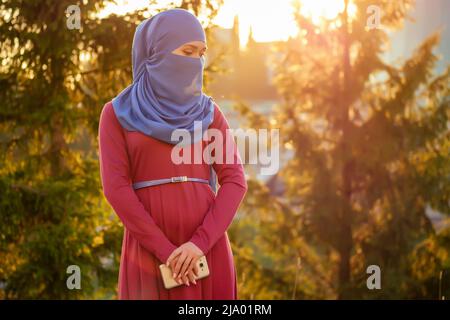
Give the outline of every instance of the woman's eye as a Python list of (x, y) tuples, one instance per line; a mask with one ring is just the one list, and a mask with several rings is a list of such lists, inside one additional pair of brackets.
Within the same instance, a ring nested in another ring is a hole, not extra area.
[(183, 51), (183, 53), (185, 53), (186, 55), (190, 55), (193, 53), (191, 52)]

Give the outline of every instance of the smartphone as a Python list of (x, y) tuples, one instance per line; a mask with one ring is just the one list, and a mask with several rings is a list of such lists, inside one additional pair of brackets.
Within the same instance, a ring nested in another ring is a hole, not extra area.
[[(166, 266), (166, 264), (161, 264), (159, 267), (160, 269), (164, 285), (166, 289), (170, 289), (179, 286), (184, 285), (183, 283), (179, 284), (172, 276), (173, 273), (170, 267)], [(196, 280), (204, 278), (208, 276), (209, 274), (209, 270), (206, 257), (207, 256), (203, 255), (197, 261), (198, 272), (198, 276), (194, 276)]]

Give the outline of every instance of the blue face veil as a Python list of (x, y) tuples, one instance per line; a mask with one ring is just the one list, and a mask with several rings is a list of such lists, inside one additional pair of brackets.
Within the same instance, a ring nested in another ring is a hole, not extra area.
[[(202, 26), (196, 17), (187, 10), (178, 8), (163, 11), (144, 21), (136, 28), (132, 49), (133, 83), (112, 100), (114, 110), (120, 124), (129, 131), (137, 131), (168, 143), (176, 144), (180, 141), (171, 139), (173, 130), (182, 129), (188, 130), (191, 135), (191, 143), (197, 143), (214, 119), (214, 100), (202, 92), (204, 62), (204, 57), (197, 58), (171, 53), (176, 49), (187, 42), (196, 41), (206, 42), (206, 37)], [(216, 186), (216, 177), (211, 165), (211, 175), (210, 184), (215, 192)], [(201, 121), (201, 126), (194, 126), (194, 121)], [(201, 132), (194, 133), (200, 128)]]

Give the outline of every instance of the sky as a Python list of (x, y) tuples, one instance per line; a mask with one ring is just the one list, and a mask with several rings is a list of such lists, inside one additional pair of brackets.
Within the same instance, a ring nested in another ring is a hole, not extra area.
[[(241, 46), (244, 47), (251, 27), (254, 39), (258, 42), (285, 40), (298, 32), (292, 15), (294, 0), (225, 0), (214, 22), (224, 28), (232, 28), (235, 14), (239, 16)], [(450, 61), (450, 32), (448, 15), (450, 11), (450, 0), (416, 0), (416, 5), (410, 13), (411, 17), (416, 21), (407, 21), (402, 30), (391, 33), (391, 50), (385, 55), (388, 61), (397, 61), (409, 56), (412, 52), (425, 38), (436, 30), (442, 30), (441, 43), (436, 51), (442, 56), (442, 60), (438, 64), (438, 70), (442, 71)], [(318, 22), (321, 18), (333, 18), (343, 9), (343, 0), (302, 0), (302, 13), (310, 16)], [(104, 16), (111, 13), (123, 13), (148, 6), (149, 0), (116, 0), (116, 5), (111, 4), (100, 14)], [(157, 5), (164, 9), (172, 1), (168, 0), (159, 0)], [(351, 15), (357, 13), (352, 11)]]
[[(280, 40), (285, 40), (290, 36), (294, 36), (297, 32), (296, 26), (293, 16), (293, 0), (225, 0), (214, 22), (224, 28), (231, 28), (236, 14), (239, 18), (241, 46), (245, 46), (251, 26), (253, 37), (257, 42), (266, 42)], [(318, 19), (322, 16), (330, 18), (334, 17), (343, 7), (343, 0), (302, 0), (303, 6), (302, 12), (306, 14), (310, 14), (314, 19)], [(123, 0), (116, 0), (118, 5), (109, 5), (102, 13), (103, 16), (111, 13), (122, 13), (147, 6), (148, 0), (135, 0), (131, 1)], [(171, 1), (161, 0), (157, 2), (163, 8)]]
[(426, 38), (437, 30), (441, 31), (441, 42), (435, 52), (439, 54), (442, 58), (437, 65), (437, 71), (442, 72), (450, 62), (450, 28), (448, 16), (450, 12), (450, 0), (416, 0), (416, 7), (411, 11), (410, 16), (415, 21), (407, 21), (402, 29), (396, 32), (391, 35), (391, 49), (386, 56), (389, 61), (396, 61), (405, 57), (409, 57), (415, 48), (417, 48)]

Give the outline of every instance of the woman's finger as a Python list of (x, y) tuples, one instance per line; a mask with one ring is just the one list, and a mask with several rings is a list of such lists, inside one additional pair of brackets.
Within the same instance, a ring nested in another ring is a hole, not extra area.
[(179, 255), (177, 256), (170, 261), (170, 265), (169, 266), (172, 271), (172, 274), (174, 274), (175, 267), (177, 262), (179, 258)]
[(176, 256), (180, 254), (181, 250), (181, 248), (179, 247), (173, 251), (169, 256), (166, 262), (166, 266), (169, 266), (172, 261)]
[(191, 271), (194, 275), (198, 275), (194, 272), (196, 271), (195, 266), (196, 268), (196, 262), (198, 259), (194, 256), (191, 260), (189, 265), (187, 271)]
[(195, 275), (192, 269), (190, 269), (189, 271), (188, 269), (187, 276), (189, 278), (190, 282), (196, 284)]
[(189, 279), (187, 275), (183, 274), (182, 273), (181, 280), (185, 285), (189, 286)]
[(194, 273), (198, 278), (199, 274), (199, 269), (197, 263), (198, 259), (194, 259), (195, 261), (194, 260), (194, 265), (193, 269)]
[(188, 255), (183, 264), (180, 270), (180, 274), (182, 274), (184, 275), (188, 270), (191, 264), (191, 262), (193, 259), (193, 257), (189, 255)]
[(184, 262), (187, 257), (187, 254), (184, 250), (180, 255), (178, 260), (173, 271), (174, 273), (174, 278), (176, 278), (180, 276), (180, 270)]

